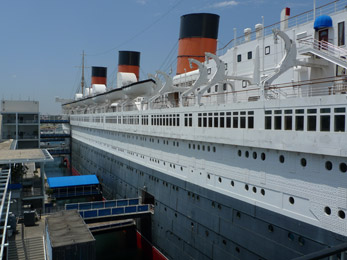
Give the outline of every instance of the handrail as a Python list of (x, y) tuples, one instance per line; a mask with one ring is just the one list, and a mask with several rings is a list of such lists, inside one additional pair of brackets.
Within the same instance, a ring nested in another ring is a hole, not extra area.
[[(325, 258), (325, 257), (334, 256), (339, 253), (341, 253), (341, 256), (346, 253), (347, 249), (347, 243), (343, 243), (338, 245), (330, 248), (325, 248), (325, 249), (302, 256), (292, 259), (295, 260), (317, 260)], [(341, 258), (339, 259), (343, 259), (345, 258)]]
[(0, 259), (3, 259), (4, 250), (6, 238), (7, 227), (9, 211), (10, 210), (11, 196), (11, 192), (9, 192), (7, 205), (6, 216), (3, 228), (2, 237), (1, 246), (0, 255)]
[[(272, 34), (272, 29), (275, 28), (279, 28), (281, 23), (284, 22), (288, 22), (288, 28), (290, 28), (309, 21), (313, 20), (313, 9), (306, 11), (297, 15), (290, 17), (289, 18), (275, 23), (264, 27), (263, 29), (264, 31), (264, 36), (268, 36), (268, 35)], [(328, 3), (316, 8), (316, 13), (320, 15), (325, 13), (328, 14), (336, 12), (344, 9), (347, 3), (347, 1), (345, 0), (336, 0), (329, 3)], [(241, 44), (244, 40), (245, 36), (243, 35), (231, 40), (228, 43), (222, 47), (218, 49), (218, 51), (222, 51), (226, 48), (232, 43), (234, 42), (234, 46)], [(255, 38), (256, 31), (252, 31), (250, 34), (252, 39)]]
[(341, 56), (346, 57), (347, 55), (347, 50), (337, 46), (329, 42), (325, 41), (320, 41), (316, 39), (312, 38), (304, 38), (306, 39), (299, 40), (299, 43), (311, 46), (315, 49), (325, 52), (333, 54), (336, 57), (341, 58)]

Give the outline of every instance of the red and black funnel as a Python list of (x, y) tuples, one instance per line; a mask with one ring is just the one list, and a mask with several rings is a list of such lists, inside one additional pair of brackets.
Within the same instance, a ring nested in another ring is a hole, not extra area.
[(92, 67), (92, 76), (91, 85), (96, 84), (102, 84), (107, 85), (107, 67)]
[(219, 23), (219, 15), (207, 13), (197, 13), (193, 14), (189, 14), (181, 16), (179, 43), (178, 55), (177, 64), (177, 74), (181, 74), (187, 72), (197, 69), (196, 65), (192, 68), (190, 68), (188, 59), (193, 58), (202, 62), (204, 61), (205, 57), (205, 52), (216, 54), (217, 43)]
[(134, 51), (119, 51), (118, 64), (118, 72), (122, 72), (133, 73), (136, 75), (138, 81), (139, 80), (139, 76), (140, 56), (140, 52)]

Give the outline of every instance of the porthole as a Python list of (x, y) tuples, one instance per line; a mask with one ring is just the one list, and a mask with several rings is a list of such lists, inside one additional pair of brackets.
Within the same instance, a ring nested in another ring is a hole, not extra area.
[(257, 188), (255, 187), (252, 188), (252, 189), (255, 194), (257, 192)]
[(280, 155), (279, 158), (280, 163), (284, 163), (285, 159), (286, 158), (282, 155)]
[(242, 154), (241, 150), (238, 150), (238, 155), (240, 158)]
[(345, 212), (341, 210), (338, 211), (338, 215), (341, 219), (345, 219)]
[(265, 153), (261, 153), (261, 158), (263, 161), (267, 158), (266, 157)]
[(299, 244), (300, 246), (304, 246), (305, 242), (304, 238), (300, 236), (298, 239)]
[(269, 232), (273, 232), (274, 230), (274, 229), (273, 225), (269, 224), (271, 225), (268, 225), (268, 230)]
[(331, 215), (331, 211), (330, 207), (326, 206), (324, 209), (324, 211), (327, 215)]
[(231, 181), (231, 186), (235, 187), (234, 186), (234, 181)]
[(253, 152), (253, 159), (257, 159), (257, 153), (255, 152)]
[(181, 171), (183, 171), (183, 167), (182, 166), (180, 167)]
[(331, 169), (332, 171), (332, 162), (330, 161), (326, 161), (325, 166), (326, 169), (330, 171)]
[(306, 168), (307, 162), (305, 158), (302, 158), (301, 160), (301, 164), (304, 168), (305, 166)]
[(346, 163), (340, 163), (340, 166), (339, 167), (341, 172), (345, 173), (347, 171), (347, 167)]
[(221, 176), (220, 178), (219, 176), (218, 180), (221, 184), (222, 181)]
[(248, 192), (249, 188), (248, 184), (245, 184), (245, 188)]
[(265, 190), (263, 189), (261, 189), (261, 193), (264, 197), (265, 195)]
[(197, 148), (199, 151), (200, 149), (200, 145), (198, 143)]
[(247, 150), (245, 153), (245, 157), (248, 158), (249, 156), (249, 152)]
[(207, 175), (208, 179), (210, 179), (210, 174)]
[(213, 147), (213, 152), (216, 152), (216, 147)]
[(295, 240), (294, 239), (294, 234), (290, 232), (288, 234), (288, 239), (291, 241)]
[(289, 197), (289, 201), (292, 205), (293, 203), (294, 205), (295, 201), (293, 197)]

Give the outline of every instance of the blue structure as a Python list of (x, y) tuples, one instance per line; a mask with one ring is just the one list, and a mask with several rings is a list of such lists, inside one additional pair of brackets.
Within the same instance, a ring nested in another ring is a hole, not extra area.
[(326, 28), (332, 27), (332, 18), (330, 16), (326, 15), (322, 15), (318, 17), (317, 17), (314, 23), (314, 29), (317, 30), (321, 29)]
[(80, 196), (92, 195), (96, 195), (101, 194), (99, 187), (99, 182), (96, 175), (82, 175), (78, 176), (56, 177), (47, 178), (48, 186), (53, 190), (53, 197), (58, 198), (66, 198)]

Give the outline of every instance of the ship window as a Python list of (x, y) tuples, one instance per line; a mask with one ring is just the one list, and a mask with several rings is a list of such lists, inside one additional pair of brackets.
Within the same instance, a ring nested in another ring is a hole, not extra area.
[(292, 116), (285, 116), (284, 125), (284, 129), (287, 130), (292, 130)]
[(231, 128), (231, 112), (227, 112), (226, 121), (226, 126), (227, 128)]
[(228, 65), (229, 64), (225, 63), (225, 70), (228, 70)]
[(309, 114), (313, 114), (317, 113), (317, 109), (307, 109), (307, 113)]
[(226, 127), (224, 125), (225, 120), (223, 111), (221, 114), (220, 112), (220, 127), (222, 128)]
[(274, 129), (277, 130), (281, 130), (282, 118), (281, 116), (275, 116), (274, 119)]
[(267, 110), (266, 109), (265, 114), (272, 114), (272, 111), (271, 110)]
[(272, 122), (272, 117), (270, 116), (266, 116), (265, 119), (265, 129), (271, 129), (271, 125), (272, 123), (271, 120)]
[(238, 54), (237, 57), (237, 62), (241, 62), (242, 59), (241, 54)]
[(295, 130), (298, 131), (303, 131), (304, 129), (304, 116), (296, 116), (295, 119), (296, 123), (295, 124)]
[(212, 127), (213, 124), (213, 120), (212, 113), (209, 113), (208, 122), (208, 127)]
[(306, 168), (307, 162), (305, 158), (302, 158), (301, 160), (301, 164), (304, 168), (305, 166)]
[(320, 131), (330, 131), (330, 115), (321, 115), (320, 118)]
[(341, 219), (345, 219), (345, 212), (341, 210), (338, 211), (338, 215)]
[(201, 127), (202, 125), (202, 116), (201, 118), (202, 114), (200, 112), (198, 115), (198, 127)]
[(218, 85), (215, 85), (215, 92), (218, 92)]
[(334, 118), (334, 131), (337, 132), (344, 132), (345, 130), (345, 115), (335, 115)]
[(247, 54), (248, 59), (252, 59), (252, 51), (249, 51)]
[(317, 124), (316, 116), (308, 116), (307, 123), (307, 130), (310, 131), (316, 131), (316, 122)]
[(204, 115), (203, 120), (203, 127), (207, 127), (207, 113), (202, 114)]
[(227, 89), (227, 84), (225, 82), (223, 85), (223, 91), (226, 91)]
[(330, 108), (322, 108), (321, 110), (320, 108), (320, 113), (330, 113)]
[(211, 88), (208, 88), (207, 91), (207, 93), (210, 93), (211, 92)]
[(330, 171), (330, 169), (331, 171), (333, 166), (331, 161), (326, 161), (325, 165), (326, 169)]
[(347, 167), (346, 163), (340, 163), (339, 168), (341, 172), (345, 173), (347, 171)]
[(218, 124), (218, 113), (214, 113), (214, 127), (219, 127)]
[(334, 111), (336, 113), (344, 113), (345, 112), (345, 108), (343, 107), (341, 108), (335, 108)]
[(340, 22), (339, 24), (338, 22), (338, 46), (346, 45), (345, 44), (345, 24), (344, 22)]
[(233, 128), (238, 128), (238, 118), (239, 117), (235, 116), (233, 118)]
[(207, 71), (208, 75), (212, 74), (211, 73), (211, 68), (208, 68)]
[(249, 116), (248, 119), (248, 127), (249, 129), (253, 129), (254, 127), (254, 117), (253, 116)]
[(265, 55), (269, 55), (270, 53), (270, 46), (266, 46), (265, 49)]
[(242, 88), (246, 88), (247, 86), (247, 81), (246, 80), (242, 80)]

